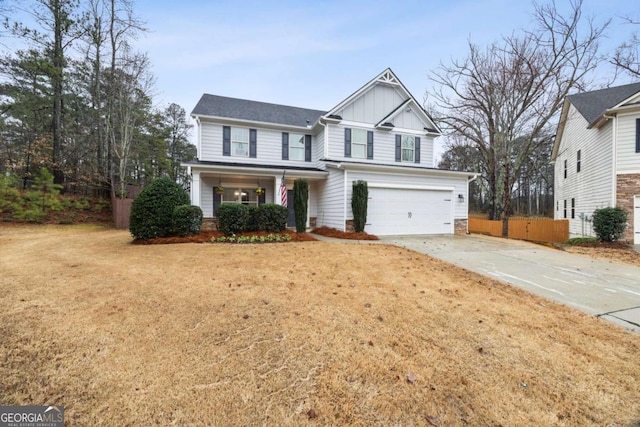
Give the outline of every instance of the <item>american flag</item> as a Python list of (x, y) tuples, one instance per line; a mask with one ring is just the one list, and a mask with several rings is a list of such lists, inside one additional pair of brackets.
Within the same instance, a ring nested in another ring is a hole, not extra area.
[(280, 197), (281, 205), (286, 207), (288, 204), (287, 195), (287, 191), (284, 174), (283, 174), (280, 185)]

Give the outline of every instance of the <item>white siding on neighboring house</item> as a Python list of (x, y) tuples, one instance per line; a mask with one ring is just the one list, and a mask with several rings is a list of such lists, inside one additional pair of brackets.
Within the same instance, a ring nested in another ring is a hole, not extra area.
[[(202, 137), (201, 146), (201, 150), (198, 157), (200, 161), (209, 161), (232, 162), (251, 164), (263, 164), (306, 167), (316, 167), (317, 156), (313, 145), (314, 142), (312, 137), (312, 162), (286, 160), (282, 160), (282, 131), (262, 128), (254, 126), (237, 126), (257, 130), (256, 137), (256, 158), (240, 156), (223, 156), (223, 144), (222, 140), (223, 124), (215, 124), (202, 119), (201, 124), (202, 128), (201, 133)], [(288, 131), (289, 133), (310, 134), (312, 133), (311, 129), (307, 130), (300, 130)]]
[(617, 138), (616, 153), (617, 165), (616, 169), (618, 174), (633, 173), (635, 174), (640, 173), (640, 153), (636, 153), (636, 119), (640, 119), (640, 113), (637, 112), (628, 114), (619, 114), (617, 121)]
[(371, 88), (336, 113), (341, 116), (344, 120), (365, 123), (376, 123), (391, 112), (405, 100), (402, 94), (394, 87), (382, 84), (377, 84)]
[(345, 227), (344, 178), (345, 171), (332, 168), (328, 168), (328, 175), (326, 181), (322, 182), (318, 186), (318, 194), (317, 227), (324, 226), (335, 228), (343, 231)]
[[(593, 235), (591, 222), (581, 219), (580, 214), (590, 219), (595, 209), (603, 207), (612, 206), (613, 200), (612, 192), (614, 188), (613, 171), (612, 123), (610, 121), (599, 129), (587, 129), (588, 124), (584, 117), (576, 110), (574, 106), (570, 105), (564, 129), (554, 167), (554, 219), (564, 219), (564, 200), (567, 204), (567, 218), (570, 224), (569, 231), (571, 236)], [(581, 171), (577, 172), (577, 150), (581, 150)], [(575, 199), (575, 218), (571, 220), (571, 199)], [(567, 179), (564, 178), (564, 169), (565, 159), (567, 163)]]
[(315, 167), (321, 167), (325, 166), (318, 160), (324, 158), (324, 146), (325, 142), (324, 135), (324, 127), (318, 131), (318, 133), (312, 136), (312, 159)]
[[(353, 181), (362, 180), (372, 183), (382, 183), (399, 188), (414, 188), (418, 187), (431, 188), (453, 188), (454, 219), (466, 219), (468, 216), (468, 181), (466, 177), (429, 176), (405, 175), (401, 175), (389, 173), (376, 173), (356, 171), (352, 171), (348, 173), (347, 182), (347, 219), (353, 219), (353, 215), (350, 204), (352, 192), (352, 185)], [(461, 202), (457, 195), (463, 194), (464, 200)]]

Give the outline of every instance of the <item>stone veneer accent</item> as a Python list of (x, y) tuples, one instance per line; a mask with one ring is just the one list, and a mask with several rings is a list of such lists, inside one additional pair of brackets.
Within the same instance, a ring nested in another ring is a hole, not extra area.
[(309, 226), (312, 230), (313, 229), (317, 227), (317, 217), (310, 217), (309, 222)]
[(353, 225), (353, 220), (346, 220), (345, 222), (345, 226), (346, 232), (355, 232), (354, 223)]
[(203, 230), (207, 230), (216, 231), (217, 229), (217, 222), (215, 218), (203, 218), (201, 229)]
[(617, 179), (616, 206), (625, 210), (629, 213), (627, 225), (622, 239), (629, 243), (633, 243), (634, 239), (634, 220), (640, 220), (640, 218), (636, 219), (634, 217), (634, 195), (640, 195), (640, 174), (618, 174)]
[(454, 222), (454, 233), (457, 235), (464, 235), (468, 233), (468, 220), (466, 219), (455, 219)]

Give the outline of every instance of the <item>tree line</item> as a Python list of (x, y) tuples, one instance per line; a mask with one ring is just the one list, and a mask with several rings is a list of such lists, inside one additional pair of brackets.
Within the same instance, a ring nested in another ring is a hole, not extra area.
[[(622, 73), (635, 80), (640, 76), (638, 33), (633, 34), (612, 53), (600, 53), (599, 44), (606, 35), (612, 20), (597, 21), (582, 14), (583, 0), (572, 0), (567, 14), (560, 13), (554, 2), (547, 4), (534, 3), (532, 27), (502, 38), (486, 47), (468, 42), (468, 55), (463, 59), (443, 64), (429, 75), (435, 89), (427, 95), (428, 108), (448, 135), (448, 143), (438, 167), (480, 172), (479, 178), (470, 185), (470, 210), (487, 214), (489, 219), (503, 219), (503, 234), (507, 233), (508, 217), (514, 214), (533, 215), (551, 215), (553, 211), (553, 167), (550, 163), (558, 117), (566, 96), (571, 93), (593, 89), (592, 80), (594, 73), (604, 61), (616, 67), (609, 85)], [(637, 21), (627, 17), (628, 24), (637, 25)]]
[[(190, 184), (188, 177), (180, 162), (195, 158), (195, 148), (188, 140), (191, 126), (182, 107), (176, 104), (156, 109), (153, 102), (155, 80), (146, 54), (135, 50), (135, 39), (147, 31), (144, 21), (135, 15), (133, 0), (28, 0), (14, 1), (0, 0), (0, 13), (4, 16), (0, 45), (5, 47), (0, 56), (0, 173), (15, 175), (27, 186), (43, 167), (53, 172), (54, 183), (62, 185), (68, 191), (104, 190), (112, 189), (123, 196), (126, 184), (145, 184), (158, 177), (167, 176), (186, 187)], [(23, 22), (16, 20), (14, 16), (23, 17)]]

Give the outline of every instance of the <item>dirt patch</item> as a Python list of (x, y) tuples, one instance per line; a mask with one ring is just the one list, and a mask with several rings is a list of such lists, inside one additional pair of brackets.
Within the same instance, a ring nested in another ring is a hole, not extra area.
[(638, 389), (640, 337), (610, 323), (409, 250), (383, 244), (370, 245), (315, 242), (275, 245), (131, 245), (129, 232), (86, 227), (0, 227), (0, 400), (4, 404), (64, 404), (68, 426), (155, 425), (351, 425), (356, 426), (387, 425), (636, 425), (640, 420)]
[(640, 253), (636, 252), (626, 244), (619, 242), (612, 242), (608, 243), (586, 243), (564, 247), (564, 250), (571, 253), (583, 255), (595, 259), (599, 259), (608, 261), (640, 266)]

